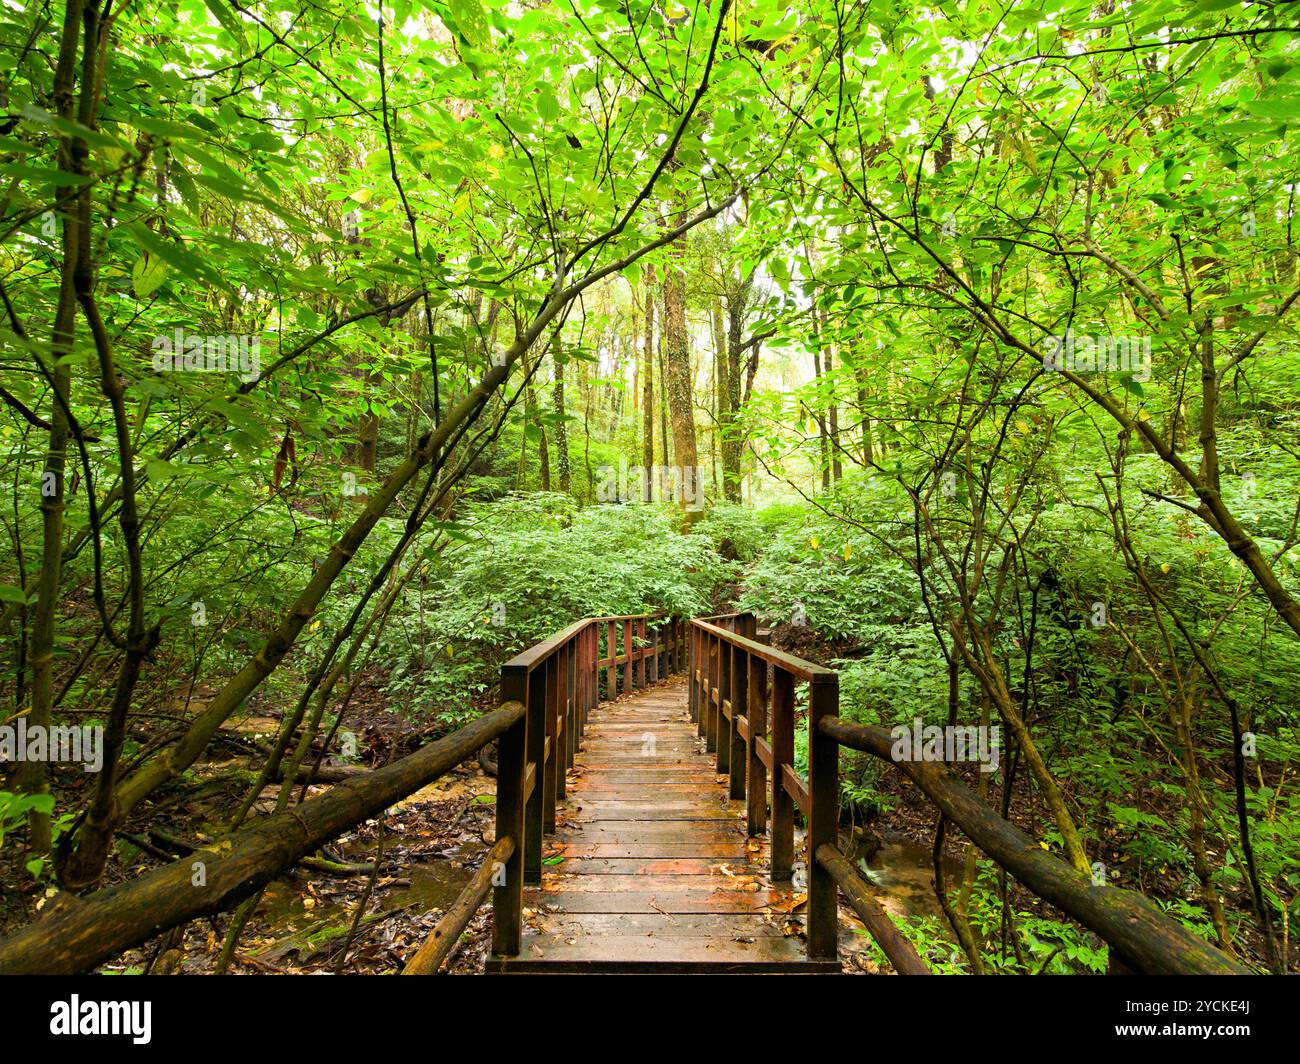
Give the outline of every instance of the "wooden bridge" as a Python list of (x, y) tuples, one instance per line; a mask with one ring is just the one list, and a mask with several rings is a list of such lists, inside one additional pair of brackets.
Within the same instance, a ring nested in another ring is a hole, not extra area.
[[(795, 914), (803, 905), (794, 881), (794, 802), (808, 809), (811, 796), (791, 770), (794, 729), (794, 684), (778, 678), (772, 700), (773, 742), (744, 716), (747, 704), (766, 705), (768, 677), (797, 676), (813, 684), (819, 709), (833, 709), (836, 674), (737, 637), (754, 619), (733, 615), (687, 625), (676, 619), (642, 616), (587, 619), (514, 659), (503, 667), (503, 693), (541, 711), (522, 722), (523, 752), (503, 738), (498, 773), (498, 838), (522, 834), (526, 844), (496, 891), (493, 948), (488, 971), (838, 972), (834, 883), (808, 883), (809, 898), (820, 891), (815, 917)], [(764, 831), (769, 804), (772, 811), (769, 853), (749, 839)], [(688, 682), (663, 682), (685, 667)]]
[[(80, 972), (199, 916), (225, 911), (347, 829), (429, 784), (494, 741), (499, 741), (496, 838), (481, 867), (405, 968), (405, 975), (436, 972), (489, 894), (494, 908), (488, 972), (838, 972), (839, 898), (854, 911), (900, 975), (929, 972), (839, 849), (839, 753), (841, 746), (879, 758), (907, 776), (946, 819), (1023, 886), (1090, 929), (1109, 945), (1112, 970), (1125, 973), (1232, 974), (1248, 971), (1134, 892), (1101, 883), (1052, 855), (994, 810), (939, 762), (893, 760), (890, 732), (840, 719), (837, 674), (761, 643), (752, 614), (700, 618), (654, 615), (584, 618), (503, 665), (501, 707), (396, 762), (332, 787), (322, 795), (204, 846), (190, 856), (53, 910), (0, 942), (0, 974)], [(800, 719), (807, 732), (807, 777), (796, 767), (795, 734)], [(194, 858), (205, 863), (205, 883), (193, 881)]]

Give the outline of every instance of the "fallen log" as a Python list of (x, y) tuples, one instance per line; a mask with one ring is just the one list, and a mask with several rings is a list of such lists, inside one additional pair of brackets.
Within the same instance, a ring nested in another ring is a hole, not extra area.
[[(298, 964), (303, 964), (317, 956), (337, 950), (347, 938), (352, 919), (341, 919), (337, 916), (322, 919), (288, 935), (240, 955), (239, 960), (273, 964), (286, 960), (290, 953), (295, 953)], [(411, 903), (389, 909), (365, 914), (358, 924), (358, 932), (364, 931), (410, 908)]]
[(1095, 886), (1090, 877), (1042, 849), (1031, 837), (1000, 815), (939, 762), (893, 760), (894, 741), (888, 730), (846, 722), (832, 715), (818, 721), (821, 732), (844, 746), (869, 753), (898, 767), (981, 850), (1033, 892), (1095, 932), (1136, 969), (1145, 974), (1252, 974), (1249, 970), (1160, 911), (1140, 893), (1111, 885)]
[(72, 974), (83, 972), (169, 928), (204, 915), (220, 912), (238, 903), (330, 839), (434, 781), (520, 721), (525, 709), (519, 702), (510, 702), (455, 732), (383, 768), (341, 784), (295, 808), (207, 844), (185, 857), (133, 880), (80, 898), (62, 896), (46, 916), (0, 941), (0, 974)]
[[(329, 875), (348, 878), (359, 875), (369, 875), (374, 869), (373, 863), (344, 862), (321, 856), (305, 856), (298, 863), (298, 867), (307, 868)], [(192, 842), (159, 829), (151, 828), (148, 835), (158, 843), (171, 849), (170, 853), (154, 848), (164, 859), (171, 859), (174, 854), (187, 855), (211, 841), (206, 838), (196, 842)], [(130, 841), (135, 841), (129, 836), (122, 836)]]
[[(309, 765), (301, 765), (298, 770), (295, 780), (295, 787), (305, 782), (314, 784), (341, 782), (363, 776), (372, 770), (360, 765), (332, 765), (322, 766), (318, 769)], [(284, 773), (282, 768), (271, 782), (282, 782)]]

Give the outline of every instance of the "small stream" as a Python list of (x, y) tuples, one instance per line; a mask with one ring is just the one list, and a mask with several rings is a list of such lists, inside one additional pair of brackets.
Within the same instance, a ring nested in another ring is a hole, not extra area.
[[(943, 914), (935, 894), (933, 860), (930, 848), (902, 836), (885, 836), (865, 844), (858, 838), (846, 851), (846, 855), (868, 882), (875, 897), (895, 920), (917, 916), (938, 918), (942, 923)], [(953, 878), (960, 874), (960, 868), (950, 859), (946, 859), (946, 873)]]
[(432, 910), (446, 911), (456, 900), (471, 878), (479, 860), (488, 849), (487, 845), (476, 839), (470, 839), (445, 851), (439, 860), (412, 866), (407, 877), (411, 881), (409, 886), (387, 892), (381, 903), (382, 908), (388, 910), (412, 904), (417, 912)]

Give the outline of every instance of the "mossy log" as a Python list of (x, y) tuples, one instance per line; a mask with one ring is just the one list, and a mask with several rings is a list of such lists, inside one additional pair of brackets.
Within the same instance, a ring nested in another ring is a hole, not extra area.
[(1092, 878), (1044, 850), (1035, 840), (1003, 817), (938, 762), (894, 760), (891, 753), (895, 742), (887, 730), (827, 717), (819, 722), (820, 731), (844, 746), (872, 754), (902, 770), (973, 843), (1031, 891), (1092, 930), (1143, 974), (1252, 974), (1247, 969), (1164, 914), (1140, 893), (1109, 885), (1094, 885)]
[(43, 918), (0, 941), (0, 974), (72, 974), (83, 972), (169, 928), (232, 907), (330, 839), (434, 781), (506, 731), (523, 716), (523, 705), (511, 702), (389, 766), (340, 784), (295, 808), (217, 840), (176, 861), (135, 879), (81, 898), (65, 897)]

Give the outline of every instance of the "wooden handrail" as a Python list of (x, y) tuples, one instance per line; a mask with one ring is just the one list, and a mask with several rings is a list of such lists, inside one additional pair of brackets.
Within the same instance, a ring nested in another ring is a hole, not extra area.
[(725, 638), (727, 642), (742, 649), (776, 667), (780, 668), (802, 682), (823, 683), (837, 683), (838, 674), (833, 670), (820, 666), (735, 633), (710, 622), (694, 619), (691, 623), (712, 634)]
[(1093, 885), (1092, 878), (1042, 849), (1032, 838), (1001, 816), (938, 761), (896, 761), (892, 755), (894, 741), (890, 733), (881, 728), (843, 721), (837, 716), (827, 716), (818, 721), (818, 732), (839, 744), (871, 754), (897, 767), (980, 849), (1026, 887), (1097, 933), (1121, 954), (1127, 965), (1145, 974), (1246, 974), (1250, 971), (1155, 908), (1142, 894), (1119, 887)]
[(898, 973), (904, 975), (932, 975), (932, 972), (884, 909), (869, 892), (865, 881), (838, 848), (824, 843), (815, 853), (816, 861), (830, 873), (847, 900)]
[[(715, 753), (717, 772), (728, 774), (730, 798), (745, 800), (749, 835), (769, 834), (771, 875), (774, 880), (790, 879), (794, 864), (794, 820), (797, 807), (807, 819), (809, 852), (836, 843), (839, 810), (837, 746), (829, 740), (810, 744), (810, 779), (806, 785), (794, 768), (795, 683), (808, 683), (811, 717), (838, 712), (838, 673), (757, 642), (756, 618), (750, 612), (691, 619), (689, 640), (688, 707), (709, 752)], [(836, 881), (828, 869), (810, 860), (807, 945), (809, 959), (833, 959), (837, 952), (838, 908)]]
[[(768, 834), (773, 878), (789, 875), (793, 864), (793, 821), (795, 809), (803, 811), (808, 827), (809, 881), (808, 956), (833, 956), (838, 886), (900, 974), (919, 973), (923, 966), (880, 907), (869, 905), (866, 884), (838, 849), (838, 748), (842, 745), (878, 756), (906, 773), (935, 805), (985, 853), (1026, 887), (1097, 933), (1130, 969), (1150, 973), (1245, 973), (1249, 971), (1157, 909), (1139, 893), (1108, 886), (1092, 887), (1091, 878), (1049, 854), (952, 776), (941, 763), (893, 761), (891, 736), (882, 729), (844, 722), (838, 715), (838, 674), (755, 641), (756, 622), (750, 613), (691, 620), (688, 673), (690, 711), (710, 751), (716, 752), (718, 772), (731, 774), (731, 797), (747, 797), (747, 821), (750, 835)], [(809, 770), (806, 784), (794, 766), (794, 683), (808, 684)]]

